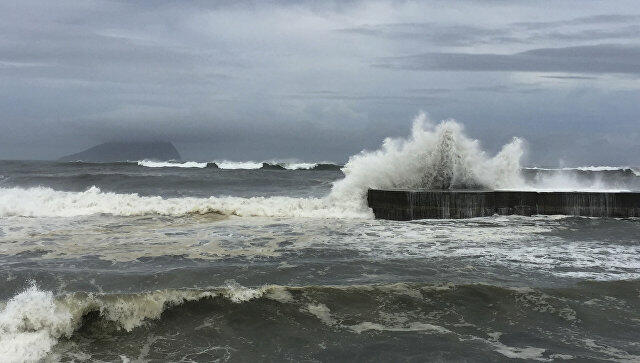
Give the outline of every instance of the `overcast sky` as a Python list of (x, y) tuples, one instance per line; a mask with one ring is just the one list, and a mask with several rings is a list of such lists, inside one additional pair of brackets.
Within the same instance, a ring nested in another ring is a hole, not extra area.
[(160, 139), (173, 141), (186, 160), (294, 158), (309, 161), (344, 161), (359, 150), (377, 148), (384, 137), (408, 135), (412, 118), (422, 110), (434, 120), (455, 118), (492, 153), (515, 135), (525, 138), (528, 146), (528, 165), (640, 165), (640, 5), (637, 0), (516, 1), (486, 0), (412, 2), (408, 1), (130, 1), (5, 0), (0, 2), (0, 159), (51, 159), (107, 141)]

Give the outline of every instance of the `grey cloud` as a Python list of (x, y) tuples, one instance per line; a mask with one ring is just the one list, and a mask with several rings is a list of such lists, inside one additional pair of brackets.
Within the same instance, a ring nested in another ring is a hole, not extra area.
[[(24, 0), (0, 3), (0, 158), (52, 158), (107, 140), (165, 138), (176, 142), (186, 158), (221, 156), (232, 159), (275, 157), (342, 160), (364, 148), (376, 148), (385, 136), (406, 136), (413, 116), (421, 109), (430, 113), (435, 121), (453, 116), (466, 124), (470, 133), (491, 148), (517, 134), (534, 141), (563, 125), (571, 132), (581, 127), (587, 140), (601, 122), (613, 118), (620, 135), (638, 131), (638, 93), (621, 95), (615, 91), (637, 70), (638, 58), (631, 46), (596, 46), (591, 53), (570, 46), (592, 43), (638, 43), (638, 15), (597, 15), (613, 13), (623, 14), (635, 4), (590, 2), (576, 10), (565, 0), (561, 6), (506, 0), (455, 0), (456, 10), (443, 6), (446, 2), (394, 1), (242, 0), (233, 2), (213, 0), (156, 1), (60, 0)], [(538, 84), (524, 84), (502, 70), (542, 70), (551, 80), (587, 79), (590, 75), (570, 73), (627, 73), (617, 77), (603, 77), (597, 82), (564, 82), (561, 91), (553, 88), (554, 83), (537, 77)], [(486, 54), (466, 54), (449, 48), (480, 46)], [(543, 152), (555, 158), (554, 148), (545, 145)], [(546, 22), (521, 22), (530, 19), (554, 19)], [(369, 65), (375, 61), (396, 71)], [(544, 50), (552, 45), (560, 48), (559, 53)], [(433, 70), (437, 72), (415, 72), (411, 69)], [(526, 47), (535, 51), (516, 53)], [(467, 70), (489, 71), (470, 74)]]
[[(461, 47), (482, 44), (528, 44), (541, 41), (593, 41), (619, 39), (637, 39), (640, 35), (640, 15), (618, 15), (612, 14), (577, 18), (565, 21), (513, 23), (498, 27), (489, 27), (473, 25), (455, 25), (432, 22), (420, 23), (395, 23), (364, 26), (337, 30), (342, 33), (397, 40), (407, 40), (424, 42), (439, 46), (457, 46)], [(562, 31), (556, 30), (562, 27), (570, 27)], [(602, 28), (603, 24), (608, 25), (606, 29)], [(593, 26), (585, 29), (584, 26)]]
[(352, 34), (400, 40), (411, 40), (431, 43), (436, 45), (449, 46), (467, 46), (482, 43), (496, 42), (496, 41), (517, 43), (522, 41), (514, 37), (510, 36), (508, 31), (504, 29), (489, 29), (480, 27), (464, 25), (446, 25), (435, 23), (397, 23), (372, 26), (366, 26), (355, 28), (340, 29), (339, 32), (346, 34)]
[(322, 91), (318, 92), (308, 92), (297, 94), (289, 94), (281, 96), (286, 99), (316, 99), (340, 101), (348, 100), (353, 101), (377, 102), (410, 103), (415, 103), (423, 105), (428, 105), (442, 100), (442, 97), (432, 94), (428, 95), (420, 94), (420, 92), (416, 95), (361, 95), (340, 93), (331, 91)]
[(609, 39), (638, 39), (640, 36), (640, 25), (630, 25), (632, 26), (627, 26), (617, 29), (591, 29), (569, 32), (555, 32), (540, 34), (535, 34), (528, 38), (528, 40), (540, 40), (573, 41), (595, 41)]
[(464, 91), (475, 92), (483, 92), (506, 93), (510, 93), (512, 94), (517, 93), (523, 94), (541, 92), (545, 90), (538, 87), (534, 87), (530, 85), (522, 85), (512, 84), (510, 85), (504, 85), (482, 86), (475, 86), (467, 87), (463, 89)]
[(553, 79), (568, 80), (591, 80), (596, 79), (599, 77), (587, 76), (558, 76), (548, 75), (538, 76), (541, 78)]
[(640, 74), (640, 46), (608, 45), (594, 45), (592, 46), (585, 46), (554, 48), (541, 48), (513, 54), (432, 53), (428, 53), (403, 57), (393, 57), (385, 58), (375, 65), (377, 67), (395, 69), (433, 71), (492, 71), (549, 72), (584, 73), (607, 73)]
[(409, 88), (411, 89), (406, 89), (406, 92), (409, 93), (428, 94), (431, 95), (437, 95), (450, 92), (454, 90), (447, 88)]
[(567, 20), (539, 22), (520, 22), (512, 23), (513, 26), (529, 29), (540, 29), (555, 28), (563, 26), (580, 25), (587, 25), (618, 24), (622, 24), (640, 21), (640, 15), (632, 14), (625, 15), (623, 14), (601, 14), (603, 15), (586, 16)]
[(521, 94), (539, 92), (545, 91), (543, 89), (529, 85), (511, 84), (497, 84), (495, 85), (475, 86), (471, 86), (454, 89), (431, 88), (423, 89), (408, 89), (406, 93), (415, 94), (420, 94), (433, 95), (433, 98), (442, 100), (442, 97), (435, 97), (435, 95), (443, 96), (444, 95), (449, 95), (453, 93), (464, 92), (480, 92), (487, 93), (485, 92), (502, 93), (523, 93)]

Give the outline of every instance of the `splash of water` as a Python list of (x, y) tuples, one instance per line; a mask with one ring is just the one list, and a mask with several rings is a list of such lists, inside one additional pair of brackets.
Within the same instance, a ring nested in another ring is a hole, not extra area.
[(503, 147), (497, 155), (490, 157), (480, 147), (479, 142), (466, 136), (462, 125), (453, 120), (446, 120), (436, 125), (428, 121), (425, 113), (420, 113), (414, 120), (411, 135), (405, 139), (385, 139), (381, 148), (375, 151), (364, 151), (351, 157), (343, 169), (346, 177), (334, 184), (330, 198), (344, 200), (349, 199), (356, 203), (363, 203), (367, 188), (408, 188), (453, 189), (486, 188), (490, 189), (513, 188), (524, 184), (520, 171), (520, 160), (523, 154), (523, 143), (521, 139), (515, 138)]
[(55, 216), (68, 217), (101, 213), (126, 216), (147, 214), (180, 215), (195, 213), (217, 213), (225, 215), (291, 217), (356, 218), (371, 217), (365, 198), (367, 188), (409, 188), (454, 189), (485, 188), (489, 189), (522, 187), (523, 183), (520, 173), (520, 159), (523, 153), (521, 139), (515, 138), (496, 155), (491, 157), (481, 150), (479, 142), (466, 136), (462, 126), (453, 120), (446, 120), (436, 125), (428, 122), (424, 114), (419, 114), (414, 121), (411, 135), (406, 139), (386, 139), (379, 151), (363, 152), (351, 157), (344, 168), (345, 178), (335, 183), (329, 196), (324, 198), (262, 197), (247, 198), (225, 197), (196, 198), (192, 197), (174, 198), (148, 197), (135, 194), (120, 194), (104, 192), (94, 186), (84, 192), (72, 192), (58, 191), (43, 187), (29, 188), (0, 188), (0, 216)]
[(61, 337), (70, 337), (82, 322), (82, 317), (92, 311), (99, 312), (101, 317), (108, 321), (114, 322), (118, 328), (130, 331), (147, 321), (160, 318), (163, 311), (170, 307), (177, 306), (185, 302), (217, 297), (224, 298), (236, 304), (263, 297), (282, 302), (288, 302), (291, 298), (287, 290), (282, 286), (268, 285), (257, 288), (248, 288), (230, 281), (225, 287), (209, 290), (159, 290), (146, 293), (126, 295), (107, 295), (78, 293), (64, 296), (54, 296), (53, 292), (39, 289), (34, 283), (28, 288), (0, 306), (0, 356), (3, 362), (13, 362), (38, 361), (44, 358)]

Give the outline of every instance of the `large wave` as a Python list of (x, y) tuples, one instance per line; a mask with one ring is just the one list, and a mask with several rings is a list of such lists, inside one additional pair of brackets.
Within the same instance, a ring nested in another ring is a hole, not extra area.
[(141, 196), (137, 194), (122, 194), (102, 191), (95, 186), (83, 192), (74, 192), (58, 191), (47, 187), (23, 188), (0, 188), (0, 217), (20, 216), (35, 217), (70, 217), (97, 214), (107, 214), (127, 216), (151, 214), (168, 215), (203, 214), (212, 213), (241, 216), (341, 218), (370, 218), (369, 210), (357, 208), (346, 202), (330, 201), (325, 198), (263, 197), (242, 198), (238, 197), (220, 197), (198, 198), (193, 197), (175, 198), (164, 198), (157, 196)]
[[(322, 198), (265, 197), (243, 198), (236, 197), (178, 198), (145, 197), (134, 194), (119, 194), (101, 191), (98, 187), (93, 187), (84, 192), (66, 192), (44, 187), (28, 188), (0, 188), (0, 216), (57, 216), (68, 217), (103, 213), (123, 216), (149, 214), (176, 215), (214, 213), (243, 216), (306, 217), (342, 218), (347, 217), (371, 217), (371, 213), (365, 203), (365, 195), (368, 188), (490, 188), (496, 188), (513, 186), (521, 183), (519, 159), (522, 154), (521, 140), (515, 139), (494, 157), (488, 157), (480, 148), (478, 142), (465, 136), (461, 125), (450, 119), (437, 125), (426, 122), (425, 114), (420, 114), (414, 121), (412, 133), (408, 139), (386, 139), (380, 151), (364, 152), (352, 157), (344, 168), (345, 178), (335, 183), (329, 196)], [(239, 167), (249, 168), (257, 165), (220, 163), (227, 168)], [(176, 164), (144, 162), (146, 166), (164, 166)], [(309, 165), (292, 163), (291, 167), (303, 168)]]
[(521, 139), (515, 138), (493, 157), (488, 156), (480, 147), (479, 142), (466, 136), (462, 126), (453, 120), (446, 120), (436, 125), (428, 121), (425, 114), (421, 113), (414, 120), (410, 137), (406, 139), (386, 139), (378, 151), (364, 151), (357, 155), (351, 157), (343, 169), (346, 177), (335, 184), (330, 197), (337, 199), (354, 198), (363, 203), (367, 188), (413, 188), (446, 189), (488, 188), (493, 189), (518, 187), (524, 184), (520, 171), (520, 160), (523, 154), (523, 143)]
[[(628, 334), (618, 340), (594, 345), (587, 340), (595, 334), (609, 333), (619, 327), (614, 322), (592, 318), (604, 315), (628, 316), (637, 313), (638, 297), (627, 292), (638, 290), (638, 280), (599, 282), (589, 281), (569, 287), (543, 288), (510, 287), (481, 284), (449, 284), (399, 283), (364, 285), (348, 285), (294, 286), (268, 285), (257, 287), (245, 287), (231, 281), (224, 286), (205, 289), (172, 289), (123, 294), (96, 294), (79, 292), (58, 296), (32, 285), (5, 303), (0, 303), (0, 356), (3, 362), (37, 361), (45, 358), (61, 338), (70, 338), (83, 326), (99, 321), (95, 334), (103, 339), (117, 330), (129, 332), (149, 323), (149, 335), (155, 333), (153, 320), (184, 320), (196, 331), (205, 324), (220, 326), (214, 337), (219, 340), (245, 338), (251, 342), (247, 331), (224, 328), (229, 319), (242, 323), (237, 317), (238, 312), (251, 316), (250, 329), (274, 329), (272, 324), (259, 324), (262, 319), (276, 315), (292, 329), (301, 332), (312, 330), (325, 331), (327, 335), (313, 335), (317, 340), (338, 336), (344, 338), (357, 337), (363, 334), (391, 334), (413, 332), (445, 336), (462, 349), (477, 349), (480, 344), (506, 357), (550, 361), (558, 353), (579, 352), (578, 357), (599, 360), (638, 361), (633, 336)], [(535, 330), (525, 343), (513, 339), (539, 321), (546, 322), (540, 331)], [(502, 313), (509, 324), (497, 323), (493, 313)], [(131, 341), (141, 345), (140, 336), (129, 334)], [(574, 328), (573, 335), (566, 336), (567, 324)], [(560, 337), (565, 345), (551, 344)], [(529, 346), (532, 338), (540, 348)], [(509, 335), (511, 339), (500, 339), (501, 334)], [(173, 309), (174, 316), (162, 314)], [(268, 332), (257, 330), (255, 336)], [(477, 310), (480, 303), (484, 310)]]
[(99, 295), (78, 293), (55, 298), (52, 292), (40, 290), (34, 285), (10, 299), (4, 306), (0, 306), (0, 357), (9, 362), (37, 361), (44, 358), (61, 337), (70, 337), (82, 323), (82, 318), (92, 311), (98, 312), (103, 319), (113, 322), (121, 329), (129, 331), (142, 324), (148, 319), (158, 319), (165, 309), (189, 301), (195, 301), (206, 298), (221, 297), (235, 303), (239, 303), (264, 296), (276, 300), (284, 300), (288, 298), (286, 290), (275, 286), (269, 286), (253, 289), (230, 283), (227, 287), (209, 291), (199, 290), (163, 290), (143, 294), (121, 295)]
[[(463, 126), (452, 119), (434, 125), (421, 113), (414, 120), (409, 138), (386, 139), (379, 150), (362, 152), (351, 157), (342, 170), (346, 177), (335, 182), (329, 195), (323, 198), (265, 197), (241, 198), (237, 197), (181, 198), (144, 197), (136, 194), (120, 194), (104, 192), (94, 186), (84, 192), (63, 192), (44, 187), (28, 188), (0, 188), (0, 216), (76, 216), (103, 213), (123, 216), (149, 214), (175, 215), (213, 213), (242, 216), (346, 218), (372, 217), (364, 199), (368, 188), (489, 189), (612, 191), (627, 190), (621, 182), (612, 185), (598, 176), (587, 178), (583, 176), (564, 173), (536, 174), (532, 180), (525, 180), (520, 163), (523, 152), (523, 141), (516, 137), (495, 155), (489, 155), (481, 149), (479, 142), (465, 135)], [(188, 162), (182, 163), (141, 161), (137, 164), (152, 167), (208, 167), (207, 163)], [(265, 168), (264, 163), (219, 161), (217, 166), (228, 169), (252, 169)], [(296, 163), (280, 164), (280, 168), (303, 169), (325, 167), (329, 170), (330, 164)], [(604, 173), (611, 172), (609, 167), (572, 168), (583, 173)], [(624, 172), (634, 177), (638, 171), (626, 168)], [(614, 167), (616, 173), (621, 169)]]

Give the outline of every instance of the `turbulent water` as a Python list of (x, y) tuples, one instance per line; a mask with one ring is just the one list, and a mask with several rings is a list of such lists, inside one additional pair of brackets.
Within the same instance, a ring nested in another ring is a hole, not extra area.
[(0, 361), (266, 361), (496, 361), (515, 360), (640, 361), (640, 222), (636, 219), (583, 218), (562, 216), (499, 216), (462, 220), (428, 220), (405, 222), (374, 220), (363, 199), (368, 187), (399, 187), (588, 190), (640, 190), (640, 173), (634, 167), (522, 168), (522, 142), (516, 138), (495, 155), (487, 155), (453, 120), (434, 125), (419, 117), (408, 139), (387, 140), (380, 150), (354, 155), (341, 171), (321, 163), (266, 161), (282, 169), (263, 168), (263, 161), (232, 162), (212, 160), (218, 168), (208, 167), (207, 162), (156, 162), (147, 160), (105, 164), (73, 162), (1, 161), (0, 168)]

